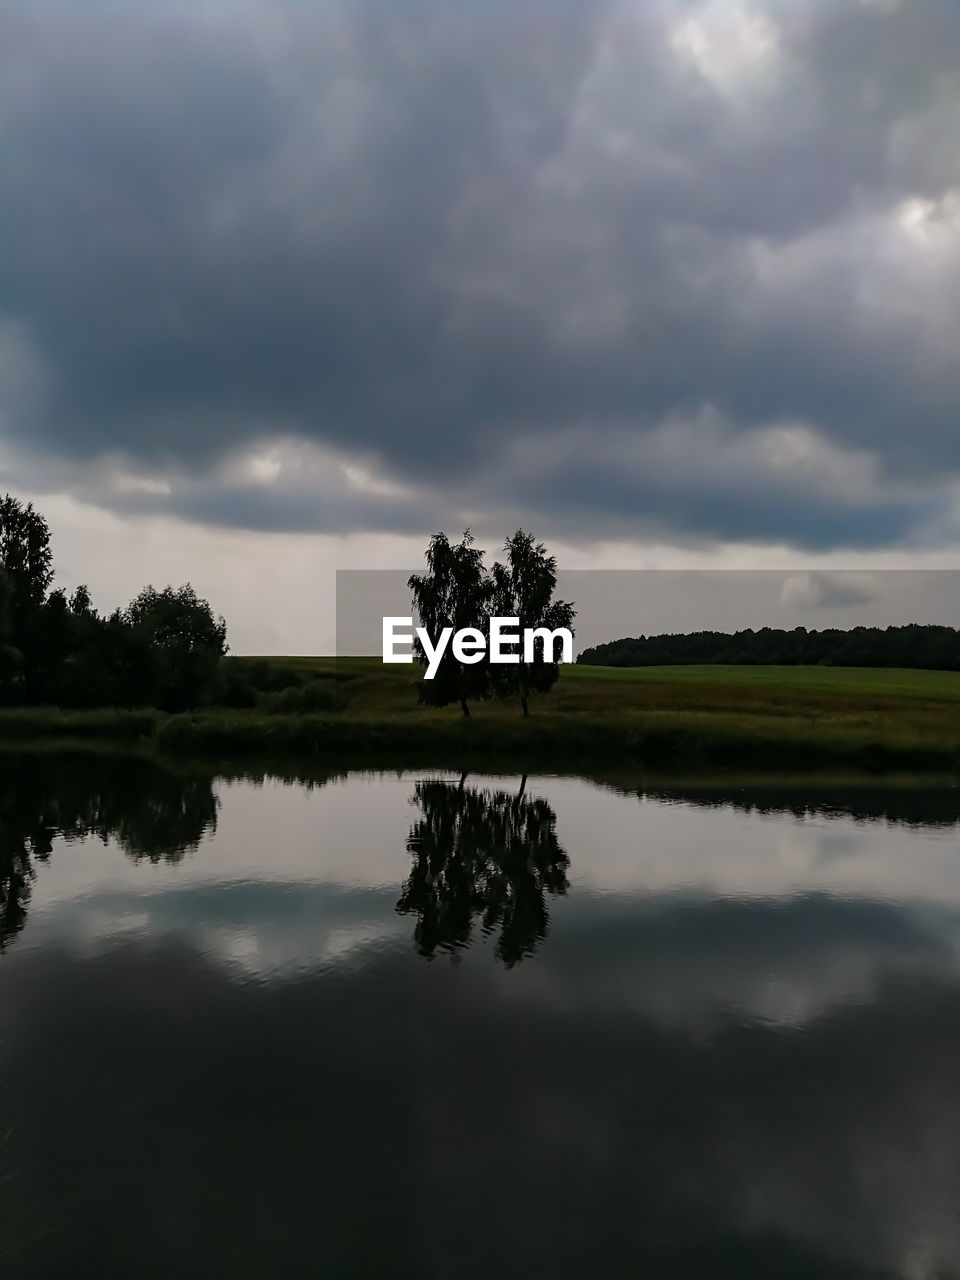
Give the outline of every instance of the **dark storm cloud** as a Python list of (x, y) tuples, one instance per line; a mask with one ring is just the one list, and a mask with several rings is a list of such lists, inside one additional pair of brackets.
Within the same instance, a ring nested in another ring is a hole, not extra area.
[[(0, 433), (22, 453), (73, 459), (81, 473), (105, 457), (175, 479), (154, 504), (210, 522), (283, 528), (434, 528), (437, 512), (542, 511), (558, 534), (665, 531), (679, 537), (772, 538), (810, 547), (883, 545), (939, 536), (960, 451), (955, 425), (957, 308), (950, 280), (960, 263), (960, 209), (945, 198), (960, 178), (953, 128), (960, 120), (960, 5), (929, 0), (894, 6), (846, 0), (790, 0), (777, 4), (527, 0), (506, 7), (333, 2), (301, 7), (76, 4), (6, 5), (0, 19)], [(284, 482), (250, 493), (223, 474), (231, 457), (278, 436), (372, 459), (381, 478), (418, 491), (403, 502), (379, 491), (292, 497)], [(806, 440), (814, 468), (767, 448), (785, 428)]]
[[(207, 482), (184, 479), (171, 485), (171, 493), (136, 491), (104, 494), (102, 499), (118, 512), (159, 514), (170, 512), (189, 521), (270, 532), (313, 531), (328, 533), (351, 533), (365, 531), (412, 533), (423, 531), (423, 508), (409, 497), (387, 497), (354, 490), (335, 471), (331, 479), (277, 487), (260, 485)], [(433, 518), (455, 527), (460, 513), (439, 501), (430, 508)]]

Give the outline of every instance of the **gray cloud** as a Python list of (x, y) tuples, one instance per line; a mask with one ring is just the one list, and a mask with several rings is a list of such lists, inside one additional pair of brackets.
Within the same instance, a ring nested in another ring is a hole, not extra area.
[[(960, 451), (955, 425), (960, 235), (960, 165), (952, 142), (959, 113), (960, 8), (935, 0), (894, 7), (845, 1), (638, 0), (575, 6), (555, 0), (463, 7), (333, 0), (308, 7), (84, 4), (13, 2), (0, 14), (0, 233), (0, 433), (22, 456), (73, 461), (75, 482), (112, 507), (148, 503), (90, 482), (106, 461), (167, 480), (151, 505), (213, 522), (257, 527), (431, 529), (444, 517), (521, 510), (575, 536), (665, 531), (676, 537), (773, 539), (811, 548), (926, 543), (944, 538)], [(306, 441), (372, 469), (383, 483), (342, 492), (336, 466), (313, 489), (230, 481), (231, 460), (274, 439)]]
[(870, 603), (883, 598), (883, 589), (877, 576), (872, 574), (851, 572), (814, 572), (794, 575), (786, 579), (782, 589), (781, 600), (784, 605), (819, 608), (847, 608)]

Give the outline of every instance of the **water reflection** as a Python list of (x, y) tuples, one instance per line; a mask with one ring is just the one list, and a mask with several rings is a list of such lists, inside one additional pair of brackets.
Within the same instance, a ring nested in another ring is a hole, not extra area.
[(911, 779), (866, 781), (861, 778), (840, 780), (827, 778), (801, 780), (755, 779), (749, 782), (726, 779), (679, 781), (641, 786), (621, 784), (621, 789), (638, 797), (710, 808), (734, 807), (744, 812), (798, 817), (850, 818), (860, 821), (874, 821), (920, 828), (955, 827), (960, 823), (960, 787), (955, 779), (925, 780)]
[[(285, 787), (257, 775), (226, 781), (142, 761), (9, 757), (0, 771), (0, 842), (9, 929), (20, 927), (32, 883), (28, 936), (0, 959), (0, 1270), (5, 1280), (290, 1276), (577, 1277), (954, 1280), (960, 1255), (960, 866), (956, 789), (683, 782), (653, 787), (577, 780), (353, 775), (333, 785), (318, 770)], [(462, 956), (463, 964), (425, 964), (417, 953)], [(61, 844), (94, 833), (116, 847)]]
[(106, 760), (77, 753), (61, 755), (39, 754), (4, 755), (0, 772), (0, 951), (24, 926), (38, 863), (47, 863), (57, 838), (73, 841), (92, 836), (115, 841), (132, 860), (175, 863), (197, 848), (205, 834), (216, 830), (217, 803), (209, 777), (178, 773), (145, 758), (131, 757)]
[(569, 859), (556, 838), (556, 815), (545, 799), (525, 796), (526, 775), (515, 794), (467, 787), (465, 774), (457, 784), (440, 781), (418, 781), (411, 802), (420, 807), (423, 816), (413, 826), (406, 846), (415, 861), (396, 908), (400, 914), (416, 914), (415, 941), (420, 954), (431, 958), (438, 949), (452, 951), (468, 946), (475, 922), (479, 920), (484, 935), (497, 934), (496, 955), (509, 968), (532, 954), (548, 932), (549, 920), (546, 895), (563, 895), (567, 892)]

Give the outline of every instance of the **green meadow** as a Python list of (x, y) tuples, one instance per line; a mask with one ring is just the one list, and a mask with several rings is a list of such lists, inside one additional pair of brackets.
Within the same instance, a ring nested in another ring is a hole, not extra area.
[(65, 711), (36, 707), (0, 712), (0, 739), (8, 741), (39, 736), (125, 740), (180, 753), (211, 754), (221, 758), (267, 753), (320, 754), (355, 763), (378, 760), (400, 768), (406, 762), (452, 765), (503, 760), (562, 765), (623, 759), (650, 768), (696, 767), (723, 768), (857, 767), (954, 770), (960, 765), (960, 673), (862, 668), (673, 666), (656, 668), (565, 667), (552, 691), (532, 699), (529, 719), (511, 702), (475, 702), (466, 720), (455, 706), (435, 711), (417, 704), (418, 666), (384, 666), (378, 658), (283, 657), (266, 659), (269, 665), (295, 672), (305, 686), (321, 693), (322, 710), (290, 710), (283, 696), (249, 710), (219, 708), (169, 715), (157, 712)]

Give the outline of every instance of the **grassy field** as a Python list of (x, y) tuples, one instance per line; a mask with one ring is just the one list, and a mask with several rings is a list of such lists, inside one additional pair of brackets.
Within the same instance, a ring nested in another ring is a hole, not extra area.
[[(586, 686), (611, 685), (655, 686), (677, 690), (692, 688), (699, 697), (718, 687), (735, 692), (737, 697), (756, 696), (764, 689), (774, 692), (775, 697), (818, 694), (917, 698), (930, 701), (960, 701), (960, 672), (862, 668), (775, 666), (728, 666), (715, 665), (618, 668), (606, 666), (571, 665), (561, 669), (561, 679), (542, 704), (554, 701), (559, 692), (576, 699)], [(378, 657), (294, 657), (266, 657), (267, 663), (296, 668), (306, 677), (331, 678), (358, 689), (379, 690), (379, 696), (387, 696), (389, 691), (403, 698), (403, 709), (410, 710), (408, 690), (420, 681), (420, 669), (414, 665), (383, 665)], [(495, 708), (501, 704), (481, 704), (480, 710)], [(643, 698), (646, 694), (638, 688), (636, 696)]]
[(864, 668), (778, 666), (731, 666), (716, 665), (621, 668), (577, 665), (567, 669), (564, 674), (573, 681), (680, 685), (701, 688), (720, 685), (729, 688), (758, 691), (764, 688), (774, 688), (778, 693), (801, 692), (806, 696), (813, 693), (870, 695), (960, 701), (960, 672)]
[(336, 755), (353, 760), (376, 756), (397, 762), (454, 763), (504, 757), (570, 763), (578, 759), (626, 759), (650, 767), (855, 767), (957, 770), (960, 765), (960, 673), (867, 669), (776, 667), (565, 668), (551, 693), (531, 700), (531, 716), (525, 721), (515, 703), (475, 703), (467, 721), (456, 706), (436, 711), (417, 705), (419, 670), (416, 666), (384, 666), (378, 658), (270, 658), (268, 662), (296, 669), (303, 679), (327, 681), (337, 690), (333, 711), (295, 715), (218, 709), (167, 717), (159, 713), (67, 712), (36, 708), (0, 713), (0, 740), (38, 735), (113, 737), (155, 742), (162, 750), (207, 752), (222, 758), (265, 751)]
[[(774, 716), (794, 715), (819, 718), (844, 714), (918, 716), (926, 724), (931, 718), (951, 725), (960, 701), (960, 673), (919, 670), (806, 667), (677, 666), (636, 668), (574, 665), (562, 668), (560, 678), (549, 694), (531, 699), (532, 715), (630, 715), (654, 712), (687, 711)], [(415, 666), (384, 666), (378, 658), (306, 658), (266, 659), (270, 662), (297, 668), (305, 677), (336, 680), (339, 704), (345, 714), (462, 718), (457, 706), (437, 711), (418, 706), (415, 696), (421, 670)], [(514, 717), (520, 711), (514, 702), (471, 703), (472, 718)]]
[[(384, 666), (378, 658), (283, 658), (269, 661), (296, 667), (305, 678), (336, 681), (337, 714), (315, 722), (308, 716), (262, 728), (274, 741), (302, 745), (332, 737), (347, 752), (361, 748), (441, 759), (463, 753), (533, 755), (555, 760), (614, 757), (636, 759), (647, 765), (747, 765), (752, 767), (833, 766), (846, 763), (876, 767), (956, 768), (960, 760), (960, 674), (909, 670), (773, 667), (564, 668), (552, 692), (531, 701), (531, 716), (524, 721), (515, 702), (475, 703), (466, 722), (457, 707), (434, 710), (418, 705), (415, 694), (421, 671), (416, 666)], [(214, 715), (194, 728), (227, 749), (231, 734), (254, 741), (262, 731), (249, 722), (217, 723)], [(171, 740), (182, 730), (187, 747), (187, 726), (170, 724), (165, 732)]]

